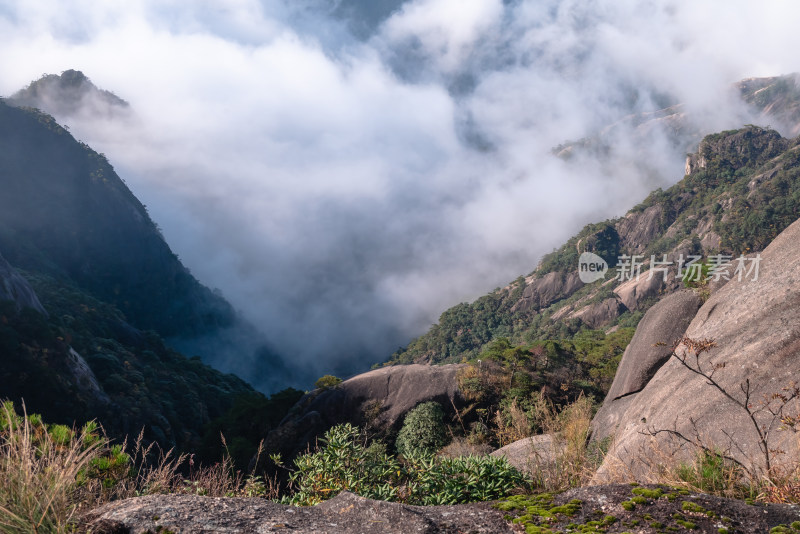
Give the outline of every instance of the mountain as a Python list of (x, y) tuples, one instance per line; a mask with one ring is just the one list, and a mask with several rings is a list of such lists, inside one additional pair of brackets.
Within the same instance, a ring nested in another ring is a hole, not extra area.
[(11, 104), (20, 107), (31, 107), (46, 110), (54, 116), (65, 117), (81, 114), (105, 117), (123, 116), (130, 112), (130, 104), (109, 91), (97, 88), (83, 72), (70, 69), (65, 71), (61, 75), (47, 74), (32, 82), (26, 87), (13, 94), (8, 100)]
[[(786, 139), (772, 129), (750, 126), (704, 137), (697, 150), (686, 159), (685, 178), (667, 190), (658, 190), (621, 218), (588, 225), (559, 249), (545, 256), (533, 272), (471, 303), (462, 303), (444, 312), (431, 330), (394, 354), (389, 363), (451, 363), (477, 357), (491, 340), (506, 337), (519, 344), (548, 339), (569, 339), (580, 330), (635, 326), (642, 315), (660, 296), (684, 286), (674, 275), (666, 282), (645, 276), (636, 281), (615, 281), (617, 258), (622, 254), (643, 256), (642, 272), (646, 272), (652, 255), (673, 262), (673, 274), (679, 256), (724, 254), (735, 255), (761, 250), (799, 216), (797, 139)], [(758, 107), (753, 111), (793, 131), (797, 122), (795, 111), (800, 100), (795, 76), (745, 80), (739, 85), (744, 99)], [(611, 267), (603, 282), (585, 286), (578, 277), (578, 256), (585, 251), (598, 253)]]
[[(27, 411), (41, 413), (49, 421), (70, 425), (96, 418), (113, 438), (135, 437), (143, 429), (146, 442), (157, 441), (162, 447), (205, 452), (218, 459), (220, 429), (236, 439), (231, 452), (246, 459), (274, 419), (279, 419), (297, 398), (292, 391), (269, 400), (238, 377), (219, 372), (196, 358), (188, 359), (173, 348), (175, 339), (187, 343), (208, 341), (207, 351), (215, 351), (231, 332), (250, 331), (225, 299), (198, 282), (172, 251), (142, 205), (103, 156), (72, 137), (52, 116), (33, 108), (12, 106), (0, 99), (0, 247), (0, 397), (25, 403)], [(244, 410), (251, 414), (267, 412), (258, 429), (244, 429), (238, 414)], [(252, 356), (233, 344), (225, 348), (245, 360)], [(249, 347), (258, 346), (258, 335), (254, 331)], [(257, 354), (272, 356), (263, 348)], [(266, 368), (262, 380), (270, 379)]]
[(669, 456), (671, 462), (689, 462), (698, 451), (723, 451), (724, 460), (737, 463), (746, 475), (755, 479), (795, 470), (800, 457), (797, 439), (797, 384), (800, 325), (796, 308), (800, 302), (800, 256), (796, 245), (800, 237), (800, 219), (788, 227), (759, 254), (759, 276), (723, 278), (704, 303), (684, 304), (689, 299), (699, 300), (696, 293), (687, 291), (666, 298), (647, 312), (624, 356), (611, 389), (593, 423), (593, 439), (615, 438), (594, 480), (612, 480), (622, 472), (632, 474), (640, 481), (656, 475), (658, 462)]
[(155, 330), (175, 349), (199, 357), (218, 369), (245, 377), (261, 391), (277, 391), (300, 380), (264, 336), (219, 294), (200, 284), (172, 251), (142, 205), (104, 157), (76, 140), (57, 122), (77, 116), (81, 119), (112, 121), (118, 128), (127, 128), (134, 113), (129, 104), (107, 90), (99, 89), (82, 71), (66, 70), (61, 75), (47, 74), (5, 100), (5, 105), (0, 111), (0, 135), (8, 149), (0, 158), (0, 185), (9, 185), (9, 194), (0, 199), (0, 249), (14, 266), (69, 278), (93, 296), (118, 308), (134, 327)]
[(192, 336), (234, 324), (235, 312), (225, 300), (200, 284), (174, 255), (144, 208), (114, 171), (107, 159), (76, 140), (50, 116), (36, 110), (16, 108), (0, 101), (0, 185), (4, 193), (0, 198), (0, 249), (9, 262), (17, 267), (69, 278), (98, 298), (117, 306), (135, 326), (145, 329), (154, 329), (164, 336)]

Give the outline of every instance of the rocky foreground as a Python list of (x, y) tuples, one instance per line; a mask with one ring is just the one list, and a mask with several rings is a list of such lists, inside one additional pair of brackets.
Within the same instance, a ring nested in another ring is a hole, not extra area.
[(679, 532), (714, 533), (727, 532), (750, 533), (767, 532), (781, 525), (787, 526), (785, 532), (797, 532), (791, 526), (800, 527), (800, 510), (796, 506), (752, 504), (700, 494), (694, 494), (662, 486), (607, 485), (573, 489), (559, 496), (516, 497), (498, 504), (478, 503), (465, 505), (424, 507), (370, 500), (345, 492), (324, 503), (311, 507), (291, 507), (256, 498), (212, 498), (184, 495), (148, 496), (110, 503), (86, 515), (81, 530), (98, 534), (194, 533), (256, 534), (279, 532), (298, 534), (313, 533), (488, 533), (541, 532), (579, 532), (636, 533)]

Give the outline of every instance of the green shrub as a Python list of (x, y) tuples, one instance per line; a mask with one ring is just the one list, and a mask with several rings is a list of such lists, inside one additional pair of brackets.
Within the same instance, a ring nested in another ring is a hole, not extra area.
[(396, 442), (397, 451), (404, 456), (416, 456), (434, 453), (448, 443), (444, 420), (444, 413), (440, 405), (435, 402), (426, 402), (409, 411), (405, 418), (404, 423), (398, 435)]
[(742, 497), (747, 493), (741, 482), (743, 473), (741, 467), (726, 458), (720, 453), (714, 453), (707, 451), (699, 451), (693, 462), (680, 464), (677, 469), (678, 479), (690, 487), (709, 493), (720, 495), (730, 494), (735, 497)]
[(342, 379), (332, 375), (324, 375), (315, 382), (315, 387), (318, 389), (329, 389), (335, 387), (342, 382)]
[(472, 502), (493, 500), (508, 496), (516, 489), (526, 485), (526, 479), (522, 474), (508, 463), (506, 459), (487, 456), (473, 456), (450, 458), (442, 458), (430, 456), (412, 458), (407, 461), (406, 467), (408, 479), (407, 487), (411, 493), (404, 499), (408, 504), (431, 505), (451, 505)]
[(320, 441), (325, 445), (315, 452), (302, 455), (295, 460), (296, 469), (289, 477), (295, 494), (284, 498), (283, 502), (298, 505), (312, 505), (332, 497), (345, 490), (370, 498), (421, 505), (455, 504), (497, 499), (510, 495), (515, 489), (529, 485), (523, 474), (508, 464), (507, 459), (484, 456), (441, 458), (428, 454), (411, 455), (401, 460), (387, 453), (383, 443), (375, 442), (368, 446), (362, 442), (359, 429), (349, 424), (331, 428)]
[(348, 424), (336, 426), (329, 430), (320, 441), (325, 445), (314, 453), (303, 454), (294, 460), (296, 470), (290, 475), (290, 481), (296, 492), (285, 501), (299, 505), (312, 505), (332, 497), (345, 490), (373, 499), (393, 500), (397, 492), (396, 483), (400, 465), (395, 458), (387, 454), (384, 447), (377, 445), (367, 447), (358, 441), (360, 433), (358, 428)]

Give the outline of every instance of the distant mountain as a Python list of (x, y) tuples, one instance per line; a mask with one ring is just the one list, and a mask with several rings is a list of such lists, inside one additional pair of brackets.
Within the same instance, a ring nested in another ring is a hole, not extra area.
[[(145, 439), (182, 450), (218, 452), (220, 429), (235, 441), (233, 454), (248, 459), (257, 442), (296, 399), (292, 391), (271, 402), (238, 377), (222, 373), (194, 358), (188, 359), (170, 346), (180, 342), (195, 345), (198, 354), (230, 358), (230, 368), (243, 361), (244, 368), (261, 358), (257, 380), (260, 385), (282, 383), (282, 361), (267, 350), (256, 331), (240, 319), (227, 301), (198, 282), (172, 252), (154, 222), (105, 157), (75, 139), (49, 115), (31, 107), (14, 107), (0, 99), (0, 338), (0, 397), (26, 403), (28, 411), (42, 413), (48, 421), (69, 424), (97, 418), (113, 438), (134, 437), (143, 429)], [(263, 413), (258, 428), (238, 422), (236, 413)], [(237, 336), (249, 337), (246, 342), (237, 341)], [(76, 87), (96, 91), (82, 83)]]
[(15, 108), (0, 101), (0, 228), (0, 250), (9, 262), (17, 267), (71, 280), (97, 298), (114, 305), (138, 328), (155, 330), (164, 336), (197, 336), (234, 324), (236, 316), (230, 304), (197, 281), (172, 252), (144, 207), (121, 180), (105, 157), (75, 139), (50, 116), (36, 110)]
[[(673, 187), (655, 192), (621, 218), (588, 225), (559, 249), (544, 257), (535, 271), (471, 303), (462, 303), (444, 312), (435, 326), (392, 356), (393, 363), (450, 363), (476, 358), (495, 338), (506, 337), (518, 345), (546, 339), (568, 340), (582, 330), (595, 329), (611, 332), (621, 326), (635, 326), (645, 311), (661, 298), (685, 285), (677, 274), (679, 259), (688, 260), (693, 255), (707, 259), (719, 253), (734, 258), (762, 250), (783, 230), (800, 217), (800, 138), (787, 139), (771, 129), (749, 126), (742, 129), (723, 132), (705, 137), (696, 152), (687, 158), (685, 177)], [(585, 285), (578, 275), (578, 260), (581, 252), (594, 252), (606, 260), (610, 268), (600, 281)], [(642, 277), (626, 280), (614, 279), (622, 272), (615, 268), (621, 255), (640, 255)], [(661, 270), (651, 277), (647, 272), (650, 267), (669, 268), (666, 283)], [(670, 265), (651, 265), (651, 256)]]
[[(642, 176), (657, 175), (661, 173), (657, 166), (649, 161), (658, 152), (671, 152), (680, 157), (695, 151), (703, 137), (714, 132), (705, 121), (704, 117), (695, 116), (682, 104), (664, 95), (658, 103), (665, 107), (650, 112), (630, 113), (592, 135), (582, 139), (566, 142), (554, 148), (553, 154), (565, 160), (588, 158), (595, 166), (599, 162), (611, 176), (616, 174), (620, 167), (631, 166)], [(800, 131), (800, 74), (790, 74), (782, 76), (759, 78), (749, 78), (733, 84), (730, 95), (720, 95), (723, 99), (729, 96), (734, 102), (738, 98), (740, 105), (737, 118), (740, 125), (751, 123), (768, 125), (786, 136), (795, 137)]]
[(111, 92), (97, 88), (83, 72), (70, 69), (65, 71), (61, 75), (47, 74), (38, 79), (8, 98), (8, 102), (14, 106), (39, 108), (55, 116), (63, 117), (81, 114), (110, 117), (127, 114), (130, 110), (129, 104)]
[(61, 75), (47, 74), (5, 100), (0, 112), (0, 136), (8, 150), (0, 156), (0, 186), (10, 185), (10, 193), (0, 199), (0, 250), (14, 266), (66, 276), (94, 297), (116, 306), (135, 327), (156, 330), (176, 350), (198, 356), (217, 368), (243, 376), (262, 391), (277, 391), (298, 381), (293, 371), (254, 326), (241, 317), (222, 296), (199, 283), (169, 248), (144, 206), (138, 201), (104, 157), (74, 139), (57, 121), (71, 118), (112, 120), (121, 128), (127, 127), (133, 112), (128, 103), (112, 93), (97, 87), (82, 71), (66, 70)]

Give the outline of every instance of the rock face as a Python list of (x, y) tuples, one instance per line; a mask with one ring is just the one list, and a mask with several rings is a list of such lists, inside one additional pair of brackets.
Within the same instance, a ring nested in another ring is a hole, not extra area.
[(618, 295), (625, 307), (630, 310), (636, 310), (642, 308), (647, 299), (658, 297), (659, 292), (664, 285), (664, 278), (662, 273), (654, 272), (652, 277), (648, 271), (641, 274), (638, 278), (634, 277), (624, 282), (614, 289), (614, 293)]
[(673, 343), (681, 338), (704, 301), (692, 290), (683, 290), (665, 298), (650, 309), (640, 323), (623, 357), (608, 395), (611, 400), (642, 390), (669, 357)]
[(515, 310), (525, 310), (532, 309), (537, 310), (547, 306), (559, 299), (568, 297), (583, 286), (578, 274), (573, 272), (569, 273), (555, 272), (551, 272), (540, 278), (532, 280), (525, 288), (521, 299), (515, 306)]
[(623, 246), (637, 253), (642, 252), (647, 246), (658, 234), (661, 229), (663, 212), (663, 207), (659, 205), (655, 205), (646, 209), (642, 212), (634, 213), (630, 213), (623, 218), (618, 225), (617, 230)]
[(96, 376), (84, 358), (76, 351), (70, 347), (67, 352), (66, 365), (70, 372), (75, 385), (83, 392), (101, 404), (108, 404), (111, 402), (109, 397), (102, 389), (98, 381)]
[(300, 400), (276, 429), (269, 434), (266, 440), (267, 450), (279, 450), (289, 458), (302, 451), (327, 429), (335, 425), (348, 422), (358, 425), (369, 424), (374, 427), (386, 430), (400, 427), (402, 416), (419, 404), (428, 401), (438, 401), (445, 411), (452, 410), (452, 405), (461, 406), (463, 401), (458, 388), (457, 372), (464, 366), (459, 364), (435, 366), (414, 364), (407, 365), (386, 367), (358, 375), (330, 389), (311, 391)]
[(512, 466), (525, 473), (534, 474), (555, 463), (557, 454), (560, 446), (551, 434), (542, 434), (518, 440), (495, 451), (489, 455), (496, 457), (505, 457)]
[[(164, 495), (140, 497), (107, 504), (85, 515), (79, 531), (97, 534), (140, 534), (166, 532), (177, 534), (257, 534), (279, 532), (299, 534), (447, 533), (502, 534), (524, 532), (523, 525), (510, 523), (505, 517), (509, 512), (494, 509), (488, 502), (463, 505), (421, 507), (370, 500), (344, 492), (330, 500), (312, 507), (291, 507), (256, 498), (214, 498), (185, 495)], [(541, 527), (542, 531), (575, 531), (576, 526), (597, 531), (587, 523), (611, 516), (614, 520), (610, 532), (623, 532), (626, 525), (639, 525), (634, 532), (658, 532), (649, 525), (658, 521), (670, 530), (686, 532), (686, 521), (693, 523), (692, 532), (716, 534), (724, 523), (732, 532), (767, 532), (779, 525), (788, 525), (800, 518), (797, 507), (789, 505), (748, 505), (743, 502), (702, 494), (681, 494), (665, 486), (638, 488), (662, 493), (631, 510), (623, 507), (621, 503), (634, 497), (637, 489), (626, 484), (577, 488), (556, 496), (551, 504), (578, 503), (576, 514), (545, 518), (532, 513), (527, 519), (530, 527)], [(525, 509), (510, 512), (517, 516), (524, 514)], [(686, 510), (685, 501), (696, 510)], [(677, 523), (676, 518), (683, 518), (684, 526)]]
[(609, 298), (581, 309), (569, 316), (581, 320), (591, 328), (596, 328), (609, 323), (621, 315), (627, 309), (617, 298)]
[(18, 311), (24, 308), (32, 308), (46, 316), (47, 313), (38, 298), (34, 290), (24, 278), (0, 255), (0, 300), (5, 300), (14, 301)]
[(701, 298), (694, 291), (684, 290), (665, 298), (651, 308), (645, 315), (639, 324), (633, 338), (624, 353), (611, 387), (601, 408), (592, 423), (592, 431), (593, 439), (601, 440), (611, 435), (624, 412), (632, 401), (632, 397), (643, 389), (658, 370), (669, 358), (673, 344), (683, 335), (702, 304)]
[[(800, 373), (800, 261), (796, 245), (800, 239), (800, 220), (786, 229), (761, 253), (757, 281), (754, 274), (730, 281), (710, 297), (700, 309), (686, 331), (686, 337), (696, 340), (713, 339), (717, 346), (701, 355), (699, 363), (707, 372), (714, 370), (714, 380), (736, 399), (745, 403), (743, 388), (750, 387), (750, 402), (756, 410), (764, 404), (764, 399), (792, 384)], [(764, 467), (765, 459), (758, 446), (758, 436), (745, 411), (709, 384), (705, 378), (690, 371), (675, 358), (669, 358), (620, 416), (615, 442), (598, 475), (598, 481), (607, 480), (611, 472), (622, 466), (639, 478), (647, 478), (648, 461), (655, 449), (672, 455), (680, 449), (685, 456), (695, 449), (663, 432), (655, 438), (648, 434), (660, 430), (676, 430), (687, 436), (700, 436), (704, 444), (726, 450), (744, 464), (759, 469)], [(755, 417), (769, 435), (769, 447), (783, 450), (786, 454), (773, 454), (773, 464), (797, 461), (800, 456), (796, 436), (791, 432), (779, 432), (780, 423), (762, 412)], [(638, 386), (641, 381), (623, 368), (619, 386), (614, 389), (614, 395)], [(689, 362), (697, 364), (685, 345), (675, 352), (687, 355)], [(786, 414), (794, 415), (798, 410), (797, 403), (789, 403)], [(775, 409), (781, 404), (773, 398), (770, 406)]]
[(142, 534), (156, 532), (172, 532), (176, 534), (224, 533), (229, 534), (255, 534), (290, 531), (294, 534), (337, 533), (369, 534), (374, 533), (423, 533), (466, 532), (496, 534), (516, 532), (503, 517), (504, 513), (484, 503), (466, 505), (421, 507), (366, 499), (344, 491), (328, 501), (312, 507), (292, 507), (257, 498), (212, 498), (184, 495), (148, 496), (110, 503), (88, 514), (84, 519), (82, 529), (97, 534)]

